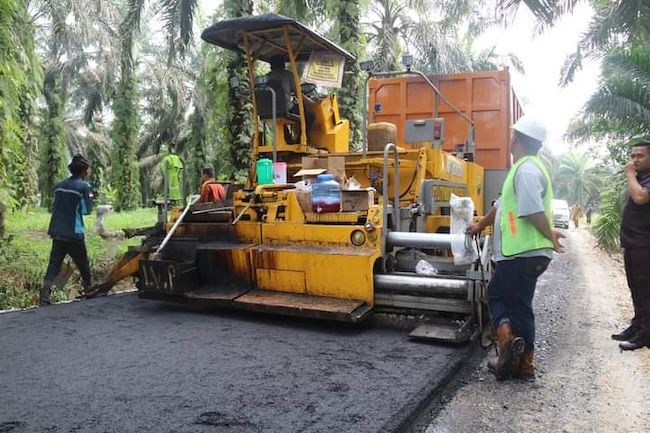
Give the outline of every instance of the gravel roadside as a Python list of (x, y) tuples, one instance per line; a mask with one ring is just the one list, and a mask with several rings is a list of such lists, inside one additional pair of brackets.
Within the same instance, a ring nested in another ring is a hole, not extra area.
[(608, 335), (625, 327), (631, 315), (631, 303), (620, 258), (610, 256), (597, 249), (593, 238), (587, 230), (567, 230), (568, 253), (556, 256), (548, 270), (540, 279), (535, 299), (537, 338), (536, 358), (538, 376), (534, 385), (517, 381), (497, 382), (486, 369), (486, 356), (479, 356), (458, 377), (453, 386), (454, 390), (445, 401), (433, 408), (414, 431), (430, 433), (503, 432), (571, 433), (576, 432), (614, 432), (637, 433), (650, 431), (650, 349), (622, 353)]

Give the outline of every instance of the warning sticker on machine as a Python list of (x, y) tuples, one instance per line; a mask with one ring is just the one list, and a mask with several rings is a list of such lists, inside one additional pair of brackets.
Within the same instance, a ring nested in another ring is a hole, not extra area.
[(324, 87), (340, 87), (342, 84), (343, 72), (345, 60), (342, 56), (336, 54), (326, 53), (312, 53), (303, 74), (302, 78), (304, 82), (312, 83)]

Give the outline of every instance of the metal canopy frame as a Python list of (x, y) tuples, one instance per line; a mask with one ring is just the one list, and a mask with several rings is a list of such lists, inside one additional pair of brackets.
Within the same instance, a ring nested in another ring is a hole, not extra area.
[[(294, 55), (296, 61), (306, 61), (313, 51), (339, 54), (349, 60), (356, 60), (353, 55), (339, 46), (293, 19), (279, 14), (263, 14), (226, 20), (216, 23), (204, 30), (201, 36), (204, 41), (231, 50), (246, 54), (251, 51), (255, 53), (256, 59), (268, 62), (275, 57), (281, 57), (286, 61), (290, 61), (290, 56), (285, 39), (287, 31), (292, 39)], [(249, 50), (247, 50), (244, 35), (249, 35)]]
[[(255, 98), (255, 62), (259, 60), (269, 62), (273, 59), (280, 58), (290, 63), (297, 99), (300, 129), (300, 147), (305, 149), (307, 145), (306, 122), (302, 91), (297, 66), (298, 62), (308, 60), (313, 52), (321, 52), (339, 54), (347, 60), (356, 60), (354, 56), (342, 48), (293, 19), (277, 14), (266, 14), (222, 21), (214, 24), (203, 31), (201, 36), (204, 41), (227, 49), (243, 53), (246, 57), (250, 86), (250, 90), (253, 109), (253, 160), (258, 153), (260, 140), (258, 110)], [(254, 161), (251, 168), (251, 178), (256, 177)]]

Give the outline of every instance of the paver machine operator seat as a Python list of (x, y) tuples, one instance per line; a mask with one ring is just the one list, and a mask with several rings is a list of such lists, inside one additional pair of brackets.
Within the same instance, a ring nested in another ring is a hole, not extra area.
[[(273, 89), (276, 95), (276, 114), (278, 118), (284, 118), (296, 120), (298, 115), (292, 112), (294, 105), (292, 98), (292, 93), (294, 88), (293, 77), (292, 73), (284, 68), (284, 60), (280, 58), (274, 58), (271, 63), (271, 70), (266, 76), (266, 81), (265, 85)], [(267, 120), (272, 118), (272, 96), (270, 91), (261, 88), (256, 88), (255, 95), (258, 112), (261, 119)]]
[(294, 95), (296, 94), (294, 81), (292, 72), (285, 68), (285, 60), (279, 56), (271, 60), (271, 70), (266, 76), (265, 84), (262, 86), (256, 86), (255, 95), (258, 115), (260, 119), (268, 121), (272, 119), (272, 95), (268, 88), (272, 88), (275, 92), (276, 96), (276, 108), (277, 126), (279, 130), (284, 132), (282, 135), (286, 144), (294, 144), (299, 142), (299, 135), (300, 119)]

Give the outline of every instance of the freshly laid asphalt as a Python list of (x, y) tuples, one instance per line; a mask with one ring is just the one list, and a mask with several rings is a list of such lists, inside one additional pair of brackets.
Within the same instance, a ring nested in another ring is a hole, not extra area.
[(457, 368), (470, 348), (408, 342), (406, 331), (363, 325), (350, 325), (226, 311), (201, 312), (139, 299), (132, 294), (23, 311), (0, 314), (0, 432), (198, 432), (238, 433), (243, 432), (387, 432), (401, 430), (407, 420)]

